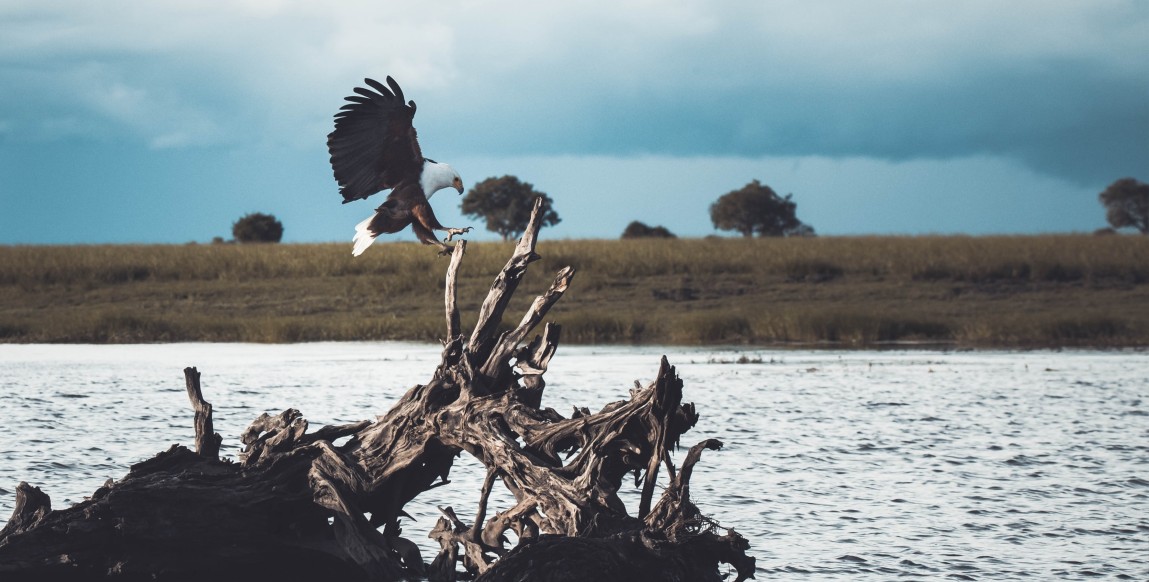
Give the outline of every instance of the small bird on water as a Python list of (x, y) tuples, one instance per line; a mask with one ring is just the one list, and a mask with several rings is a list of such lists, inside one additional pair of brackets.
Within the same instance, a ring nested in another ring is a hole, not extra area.
[[(448, 165), (423, 157), (412, 121), (417, 108), (414, 101), (404, 102), (404, 95), (398, 83), (388, 76), (384, 85), (368, 77), (364, 82), (370, 88), (356, 87), (335, 116), (335, 128), (327, 140), (331, 163), (344, 203), (366, 198), (385, 189), (392, 189), (386, 200), (370, 217), (356, 225), (352, 255), (359, 256), (373, 243), (379, 234), (398, 232), (409, 225), (422, 243), (438, 245), (443, 255), (453, 248), (445, 242), (472, 229), (446, 227), (439, 223), (428, 200), (439, 189), (452, 187), (462, 195), (464, 188), (459, 174)], [(443, 241), (436, 239), (435, 230), (448, 233)]]

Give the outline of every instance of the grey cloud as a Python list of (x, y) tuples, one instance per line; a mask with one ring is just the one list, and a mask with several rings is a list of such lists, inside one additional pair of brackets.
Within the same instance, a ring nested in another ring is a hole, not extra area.
[(858, 156), (899, 160), (998, 155), (1082, 184), (1149, 172), (1149, 34), (1149, 5), (1130, 0), (1104, 3), (996, 2), (930, 3), (876, 2), (684, 2), (669, 6), (620, 1), (556, 5), (514, 1), (433, 9), (418, 3), (231, 3), (212, 6), (124, 1), (109, 8), (80, 2), (11, 4), (0, 31), (0, 117), (7, 125), (4, 139), (127, 138), (163, 148), (271, 141), (304, 147), (321, 139), (340, 100), (364, 76), (395, 75), (421, 107), (418, 125), (429, 151), (488, 154), (791, 156)]
[[(1149, 35), (1137, 41), (1125, 32), (1149, 26), (1149, 10), (1134, 6), (1128, 21), (1108, 29), (1075, 25), (1069, 13), (1056, 24), (1077, 34), (1059, 38), (1024, 30), (1034, 24), (1021, 17), (991, 34), (981, 30), (943, 31), (935, 42), (921, 31), (882, 30), (887, 39), (877, 48), (856, 39), (843, 39), (844, 46), (877, 51), (852, 55), (823, 47), (835, 38), (805, 38), (802, 46), (779, 46), (779, 40), (750, 38), (745, 22), (727, 21), (725, 27), (678, 44), (656, 42), (650, 54), (613, 54), (611, 45), (586, 47), (577, 60), (524, 64), (519, 70), (465, 84), (466, 102), (442, 105), (427, 122), (445, 134), (466, 126), (464, 147), (472, 151), (495, 150), (515, 154), (642, 154), (762, 156), (864, 156), (896, 161), (990, 155), (1018, 160), (1032, 168), (1084, 185), (1149, 171), (1149, 65), (1130, 59), (1129, 51), (1149, 52)], [(787, 41), (803, 42), (801, 34), (790, 32)], [(629, 61), (626, 70), (617, 70), (616, 61)], [(1020, 40), (997, 38), (1015, 31)]]

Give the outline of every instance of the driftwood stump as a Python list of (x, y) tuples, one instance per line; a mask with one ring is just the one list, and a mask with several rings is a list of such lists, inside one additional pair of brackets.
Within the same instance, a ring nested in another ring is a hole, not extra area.
[[(571, 283), (574, 270), (561, 269), (548, 290), (537, 298), (517, 326), (500, 332), (504, 310), (535, 254), (539, 217), (537, 203), (528, 229), (492, 285), (470, 337), (463, 336), (456, 304), (456, 276), (467, 245), (457, 243), (445, 279), (447, 335), (440, 363), (428, 383), (411, 388), (383, 417), (309, 432), (307, 420), (294, 408), (256, 419), (240, 438), (245, 446), (238, 463), (218, 459), (219, 436), (212, 431), (211, 408), (201, 394), (197, 369), (184, 370), (195, 416), (196, 452), (178, 445), (132, 467), (126, 477), (97, 489), (88, 500), (63, 510), (51, 511), (49, 496), (23, 482), (18, 486), (15, 513), (0, 534), (0, 580), (115, 578), (129, 580), (242, 579), (246, 580), (343, 579), (393, 580), (426, 578), (445, 581), (474, 577), (483, 581), (538, 580), (719, 580), (719, 562), (733, 565), (739, 581), (754, 576), (754, 559), (746, 555), (747, 540), (705, 518), (689, 499), (689, 477), (703, 450), (720, 448), (721, 442), (709, 439), (692, 447), (677, 470), (669, 453), (699, 418), (692, 404), (682, 402), (682, 382), (664, 357), (654, 384), (632, 389), (628, 400), (611, 403), (595, 414), (584, 409), (567, 418), (542, 405), (545, 372), (559, 342), (560, 326), (550, 322), (528, 343), (528, 337)], [(443, 548), (428, 565), (399, 525), (408, 501), (447, 482), (454, 458), (463, 451), (477, 458), (488, 470), (471, 522), (449, 506), (429, 534)], [(629, 473), (642, 488), (637, 515), (629, 515), (617, 492)], [(489, 515), (487, 498), (498, 482), (514, 495), (515, 506)], [(655, 499), (655, 485), (661, 466), (667, 473), (665, 490)], [(516, 547), (507, 548), (507, 531), (517, 534)]]

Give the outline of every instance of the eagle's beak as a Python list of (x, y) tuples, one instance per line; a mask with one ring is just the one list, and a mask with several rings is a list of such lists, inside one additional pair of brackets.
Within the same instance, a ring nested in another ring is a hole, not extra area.
[(454, 187), (458, 192), (461, 196), (463, 194), (464, 190), (464, 188), (461, 182), (455, 182)]

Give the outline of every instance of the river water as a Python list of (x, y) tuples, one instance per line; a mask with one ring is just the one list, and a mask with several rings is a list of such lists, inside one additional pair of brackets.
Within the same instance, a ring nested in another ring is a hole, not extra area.
[[(684, 447), (711, 436), (725, 441), (725, 449), (704, 455), (692, 482), (692, 496), (702, 511), (749, 538), (762, 580), (888, 580), (896, 577), (970, 580), (1149, 579), (1149, 354), (1128, 352), (825, 352), (671, 348), (561, 347), (551, 364), (544, 404), (568, 415), (573, 405), (595, 409), (626, 396), (634, 381), (651, 382), (665, 353), (685, 382), (685, 399), (696, 403), (702, 420), (682, 438)], [(42, 487), (57, 508), (81, 500), (109, 478), (121, 478), (130, 466), (177, 442), (190, 446), (194, 432), (181, 370), (197, 365), (227, 456), (238, 453), (238, 435), (258, 414), (296, 407), (315, 427), (381, 415), (409, 386), (428, 380), (439, 358), (438, 346), (406, 343), (323, 343), (288, 345), (186, 344), (122, 346), (0, 345), (0, 414), (5, 436), (0, 442), (0, 515), (11, 515), (15, 485), (21, 480)], [(473, 514), (483, 474), (478, 464), (463, 455), (451, 473), (452, 484), (424, 494), (408, 510), (416, 520), (403, 528), (431, 560), (434, 545), (422, 537), (439, 515), (435, 505), (452, 505), (464, 516)], [(493, 511), (505, 508), (510, 496), (493, 496)], [(632, 512), (639, 493), (624, 485)]]

